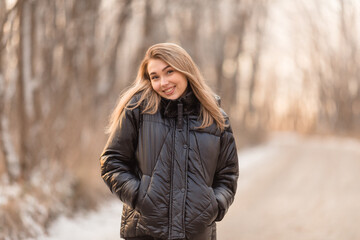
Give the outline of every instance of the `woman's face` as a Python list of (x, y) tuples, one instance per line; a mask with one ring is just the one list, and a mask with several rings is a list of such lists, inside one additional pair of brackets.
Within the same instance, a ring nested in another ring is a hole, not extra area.
[(150, 77), (152, 88), (162, 97), (168, 99), (174, 100), (180, 97), (185, 91), (187, 87), (188, 83), (185, 75), (177, 71), (164, 61), (160, 59), (150, 59), (148, 63), (147, 70)]

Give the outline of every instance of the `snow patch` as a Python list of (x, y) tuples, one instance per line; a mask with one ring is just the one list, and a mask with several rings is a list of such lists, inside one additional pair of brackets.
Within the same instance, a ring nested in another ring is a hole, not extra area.
[(1, 186), (0, 191), (0, 208), (2, 205), (6, 205), (10, 198), (16, 198), (20, 195), (21, 191), (21, 187), (17, 184), (13, 184), (9, 185), (4, 183), (0, 183)]
[(19, 176), (20, 172), (20, 168), (18, 155), (16, 153), (10, 134), (7, 129), (10, 129), (9, 125), (9, 121), (6, 115), (4, 113), (3, 115), (0, 119), (0, 124), (2, 124), (2, 138), (4, 143), (4, 147), (6, 151), (7, 155), (6, 156), (7, 161), (10, 174), (14, 177), (15, 177)]
[(79, 213), (73, 218), (62, 216), (55, 220), (49, 230), (49, 235), (35, 238), (41, 240), (62, 240), (75, 239), (98, 240), (100, 239), (105, 240), (120, 239), (120, 225), (122, 210), (122, 203), (118, 200), (108, 200), (110, 201), (97, 211), (93, 211), (86, 213)]
[(47, 216), (47, 212), (45, 207), (35, 198), (33, 196), (27, 195), (26, 194), (24, 201), (20, 206), (21, 206), (21, 212), (20, 210), (21, 218), (23, 223), (26, 228), (30, 233), (32, 235), (36, 236), (43, 233), (43, 224), (46, 220)]

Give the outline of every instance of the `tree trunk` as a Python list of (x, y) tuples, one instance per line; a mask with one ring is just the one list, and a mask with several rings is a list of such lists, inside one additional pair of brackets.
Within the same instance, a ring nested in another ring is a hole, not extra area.
[[(6, 103), (10, 97), (10, 92), (8, 91), (12, 89), (6, 84), (5, 77), (3, 60), (3, 56), (5, 53), (6, 40), (4, 39), (9, 39), (13, 36), (5, 36), (3, 31), (0, 31), (0, 160), (2, 160), (5, 172), (4, 171), (5, 178), (11, 182), (18, 180), (19, 176), (19, 158), (15, 150), (15, 148), (11, 138), (9, 126), (9, 121), (8, 117), (6, 113), (7, 112)], [(0, 29), (3, 29), (4, 25), (8, 21), (8, 17), (11, 12), (17, 9), (19, 3), (17, 3), (10, 9), (6, 11), (5, 2), (0, 2)]]
[(19, 150), (20, 172), (20, 179), (24, 181), (28, 179), (29, 173), (29, 165), (27, 153), (28, 125), (28, 120), (26, 112), (25, 81), (25, 74), (26, 69), (25, 56), (26, 47), (25, 43), (26, 33), (25, 27), (27, 23), (27, 12), (25, 8), (27, 7), (27, 1), (20, 0), (18, 7), (18, 16), (20, 21), (19, 26), (19, 31), (20, 39), (19, 37), (18, 56), (18, 68), (17, 91), (18, 92), (17, 99), (17, 107), (19, 130)]

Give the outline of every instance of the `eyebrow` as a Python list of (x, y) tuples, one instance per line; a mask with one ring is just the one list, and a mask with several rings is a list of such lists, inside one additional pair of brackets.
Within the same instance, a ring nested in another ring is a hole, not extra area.
[[(164, 71), (171, 66), (169, 65), (168, 65), (161, 70)], [(156, 74), (156, 72), (153, 72), (148, 75), (151, 75)]]

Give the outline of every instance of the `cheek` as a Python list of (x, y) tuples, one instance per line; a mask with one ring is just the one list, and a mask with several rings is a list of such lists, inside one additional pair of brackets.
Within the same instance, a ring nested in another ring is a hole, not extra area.
[(185, 88), (186, 88), (188, 84), (188, 81), (185, 77), (184, 82)]
[(158, 83), (151, 82), (151, 85), (154, 91), (159, 92), (159, 87), (160, 87)]
[(186, 88), (188, 84), (188, 82), (186, 78), (183, 78), (181, 81), (183, 88)]

